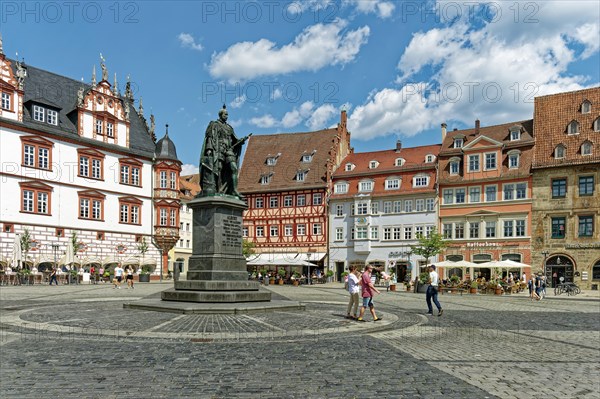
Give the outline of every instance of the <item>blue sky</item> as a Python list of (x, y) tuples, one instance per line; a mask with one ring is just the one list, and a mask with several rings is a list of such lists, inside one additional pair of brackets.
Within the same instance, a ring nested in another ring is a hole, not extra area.
[(470, 127), (478, 117), (483, 126), (532, 118), (534, 96), (600, 85), (600, 1), (509, 1), (484, 3), (443, 1), (331, 0), (309, 0), (301, 2), (208, 1), (40, 2), (0, 2), (0, 24), (5, 54), (14, 59), (16, 52), (28, 64), (89, 82), (94, 63), (99, 71), (99, 53), (104, 55), (111, 79), (115, 71), (122, 91), (128, 74), (134, 84), (136, 103), (142, 96), (145, 112), (154, 112), (160, 137), (167, 122), (186, 172), (194, 171), (207, 123), (216, 118), (218, 111), (225, 102), (237, 135), (308, 131), (336, 125), (341, 108), (348, 111), (353, 147), (360, 152), (394, 148), (396, 139), (402, 139), (404, 147), (440, 143), (440, 124), (445, 121), (450, 129)]

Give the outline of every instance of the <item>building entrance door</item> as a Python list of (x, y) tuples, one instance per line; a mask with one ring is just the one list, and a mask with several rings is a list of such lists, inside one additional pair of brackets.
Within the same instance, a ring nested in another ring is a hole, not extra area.
[(342, 281), (342, 277), (341, 276), (344, 271), (344, 262), (335, 262), (336, 271), (335, 269), (336, 277), (337, 281)]
[(574, 266), (570, 259), (564, 256), (553, 256), (547, 260), (545, 269), (546, 271), (546, 280), (552, 282), (553, 287), (560, 283), (560, 278), (563, 277), (564, 278), (563, 282), (573, 282), (573, 276)]

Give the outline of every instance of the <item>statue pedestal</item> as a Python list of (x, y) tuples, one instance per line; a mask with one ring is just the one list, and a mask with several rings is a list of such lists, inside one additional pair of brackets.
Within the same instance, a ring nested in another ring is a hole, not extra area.
[(176, 281), (173, 289), (163, 291), (161, 296), (162, 300), (169, 301), (223, 303), (271, 301), (271, 292), (260, 290), (259, 283), (255, 281), (249, 281), (246, 266), (246, 260), (242, 254), (242, 214), (247, 207), (245, 203), (237, 198), (226, 196), (198, 197), (187, 204), (193, 211), (193, 251), (189, 261), (187, 281)]

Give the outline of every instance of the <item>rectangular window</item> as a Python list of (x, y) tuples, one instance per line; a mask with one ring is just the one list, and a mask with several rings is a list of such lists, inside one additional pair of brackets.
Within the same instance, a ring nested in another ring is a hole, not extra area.
[(450, 223), (446, 223), (448, 224), (443, 224), (443, 237), (446, 239), (452, 239), (452, 224)]
[(566, 230), (566, 219), (563, 217), (554, 217), (551, 221), (551, 238), (565, 238)]
[(343, 227), (337, 227), (336, 230), (335, 239), (336, 241), (340, 241), (343, 240)]
[(24, 145), (24, 155), (23, 164), (26, 166), (35, 167), (35, 147), (31, 145)]
[(579, 177), (579, 195), (582, 196), (588, 196), (593, 195), (594, 191), (594, 176), (581, 176), (583, 177)]
[(426, 226), (426, 236), (428, 239), (431, 235), (434, 229), (434, 226), (430, 225)]
[(503, 188), (504, 196), (504, 200), (513, 200), (514, 198), (514, 184), (505, 184)]
[(269, 202), (269, 207), (272, 208), (277, 208), (278, 206), (278, 197), (270, 197)]
[(129, 184), (129, 175), (130, 177), (129, 170), (129, 166), (125, 165), (122, 165), (121, 168), (121, 183), (124, 184)]
[(379, 231), (378, 226), (370, 226), (370, 239), (374, 240), (378, 240), (379, 239), (379, 235), (378, 233)]
[(470, 222), (469, 225), (469, 238), (475, 238), (475, 239), (479, 238), (479, 230), (480, 226), (479, 222)]
[(321, 235), (322, 233), (322, 228), (321, 223), (314, 223), (313, 226), (313, 235)]
[(344, 212), (344, 205), (342, 204), (337, 204), (336, 207), (336, 216), (343, 216)]
[(407, 212), (412, 212), (413, 210), (413, 200), (405, 200), (404, 203), (404, 211)]
[(486, 223), (486, 238), (495, 238), (496, 236), (496, 222), (494, 221), (489, 221), (487, 222)]
[(510, 154), (508, 160), (509, 158), (509, 168), (513, 169), (514, 168), (518, 168), (519, 166), (519, 155), (517, 154)]
[(523, 237), (526, 236), (526, 227), (525, 220), (516, 220), (515, 223), (515, 236), (519, 237)]
[(80, 218), (85, 218), (85, 219), (89, 218), (89, 199), (83, 198), (81, 199), (80, 200), (80, 210), (79, 215), (80, 213)]
[(313, 196), (313, 205), (321, 205), (322, 203), (322, 194), (320, 193), (314, 193)]
[(334, 193), (341, 194), (347, 193), (348, 185), (345, 183), (339, 183), (335, 184)]
[(162, 226), (167, 226), (167, 210), (163, 208), (161, 208), (159, 214), (159, 225)]
[(93, 200), (92, 203), (92, 218), (98, 220), (102, 219), (101, 218), (101, 205), (102, 205), (101, 201), (97, 200)]
[(496, 201), (496, 197), (497, 187), (495, 186), (486, 186), (486, 202), (491, 202)]
[(293, 225), (285, 225), (284, 230), (284, 235), (287, 237), (289, 237), (293, 235)]
[(378, 207), (379, 209), (379, 202), (374, 201), (372, 202), (371, 203), (371, 214), (373, 215), (377, 215), (379, 212)]
[(394, 204), (393, 212), (396, 213), (400, 213), (402, 210), (402, 201), (394, 201), (393, 206)]
[(433, 198), (430, 198), (426, 199), (426, 208), (428, 212), (430, 212), (434, 211), (435, 201)]
[(131, 207), (131, 223), (134, 224), (139, 224), (139, 214), (140, 210), (139, 206), (133, 205)]
[(415, 229), (415, 238), (418, 238), (423, 236), (423, 232), (424, 230), (423, 226), (416, 226)]
[(45, 122), (45, 109), (42, 107), (35, 105), (33, 105), (33, 116), (35, 121), (44, 122)]
[(513, 221), (504, 221), (504, 237), (511, 237), (514, 235), (513, 231), (514, 223)]
[(463, 239), (464, 237), (464, 223), (455, 223), (455, 234), (454, 238), (457, 239)]
[(170, 226), (171, 226), (175, 227), (176, 225), (177, 213), (175, 209), (171, 209), (170, 214)]
[(401, 238), (401, 228), (399, 227), (393, 227), (393, 239), (396, 240), (400, 240)]
[(96, 120), (95, 123), (95, 133), (101, 135), (103, 134), (103, 121), (101, 120)]
[(392, 213), (392, 202), (390, 201), (385, 201), (383, 204), (383, 213), (387, 214)]
[(429, 178), (426, 176), (422, 176), (418, 177), (415, 177), (414, 182), (414, 187), (427, 187), (429, 183)]
[(454, 196), (453, 189), (444, 189), (443, 192), (443, 198), (444, 204), (452, 204), (453, 202), (453, 198)]
[(359, 202), (357, 205), (357, 214), (360, 215), (367, 215), (368, 213), (368, 204), (365, 202)]
[(478, 154), (476, 155), (469, 155), (469, 171), (472, 172), (479, 171), (480, 169), (480, 165), (479, 160), (480, 158)]
[(38, 150), (38, 167), (44, 169), (49, 169), (49, 151), (47, 148), (43, 147), (39, 147)]
[(405, 227), (404, 230), (404, 239), (407, 240), (412, 240), (413, 228), (411, 227)]
[(264, 199), (261, 197), (257, 197), (255, 200), (255, 208), (256, 208), (260, 209), (264, 207)]
[(249, 231), (248, 227), (243, 227), (243, 233), (242, 231), (243, 237), (248, 237)]
[(106, 126), (107, 136), (108, 137), (114, 137), (114, 126), (112, 122), (107, 122)]
[(277, 237), (278, 235), (278, 226), (270, 226), (270, 237)]
[(129, 221), (129, 205), (124, 205), (123, 203), (120, 207), (120, 222), (123, 223), (128, 223)]
[(190, 229), (190, 223), (186, 223), (186, 231), (188, 231), (189, 233)]
[(297, 198), (297, 206), (305, 206), (306, 204), (306, 200), (305, 195), (298, 195)]
[(397, 179), (392, 179), (390, 180), (386, 180), (386, 187), (384, 187), (388, 190), (394, 189), (398, 189), (399, 187), (399, 180)]
[(186, 240), (186, 248), (190, 248), (190, 240)]
[(579, 216), (579, 237), (592, 237), (593, 235), (593, 216)]
[(425, 207), (425, 203), (424, 199), (418, 199), (415, 201), (416, 205), (415, 210), (418, 212), (423, 212)]
[(293, 196), (289, 195), (286, 195), (284, 198), (284, 207), (292, 207), (293, 205)]
[(527, 184), (525, 183), (519, 183), (517, 184), (516, 185), (516, 199), (523, 199), (527, 198)]
[(296, 180), (299, 181), (303, 181), (305, 180), (306, 172), (297, 172), (296, 176)]
[(368, 191), (372, 191), (372, 182), (370, 181), (366, 181), (368, 182), (360, 182), (359, 185), (359, 191), (363, 192)]
[(357, 240), (366, 239), (368, 238), (368, 230), (366, 226), (358, 226), (360, 227), (356, 227), (355, 231), (356, 237)]
[(455, 191), (455, 203), (465, 203), (465, 197), (466, 197), (464, 188), (457, 188)]
[(58, 115), (57, 111), (52, 110), (48, 110), (47, 113), (47, 122), (50, 124), (54, 125), (58, 125)]
[(304, 224), (298, 224), (297, 227), (297, 234), (298, 236), (302, 236), (306, 235), (306, 225)]
[(450, 174), (454, 175), (459, 174), (460, 170), (460, 166), (459, 162), (455, 161), (450, 163)]
[(102, 177), (102, 161), (98, 159), (92, 159), (92, 175), (91, 177), (95, 179), (101, 179)]
[(6, 110), (10, 110), (11, 108), (11, 98), (9, 94), (4, 92), (2, 92), (1, 99), (1, 108)]
[(392, 234), (392, 229), (389, 227), (384, 227), (383, 232), (384, 232), (383, 239), (386, 240), (391, 240)]
[(496, 160), (496, 153), (487, 153), (486, 155), (485, 153), (486, 170), (491, 170), (496, 169), (497, 165)]
[(170, 187), (172, 190), (176, 190), (177, 186), (177, 173), (175, 172), (171, 172), (170, 175)]
[(566, 195), (567, 186), (567, 182), (565, 178), (561, 178), (563, 179), (553, 179), (552, 182), (552, 198), (564, 198)]
[(82, 176), (88, 177), (89, 175), (89, 158), (87, 157), (81, 156), (79, 159), (79, 175)]
[(271, 179), (271, 175), (262, 175), (260, 179), (260, 184), (262, 185), (266, 185), (270, 183)]
[(140, 184), (140, 169), (136, 167), (132, 167), (131, 170), (131, 184), (137, 186), (141, 185)]
[(160, 178), (159, 187), (162, 188), (167, 188), (167, 172), (165, 171), (161, 171), (160, 174)]
[(350, 212), (351, 216), (354, 216), (355, 214), (355, 204), (351, 203), (350, 206)]
[(264, 226), (257, 226), (256, 229), (256, 236), (259, 237), (264, 237)]
[(481, 201), (481, 188), (479, 187), (471, 187), (469, 190), (469, 201), (472, 203), (477, 203)]

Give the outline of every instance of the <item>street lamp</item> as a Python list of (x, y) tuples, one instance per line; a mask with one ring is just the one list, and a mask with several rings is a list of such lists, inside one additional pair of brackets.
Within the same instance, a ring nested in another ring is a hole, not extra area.
[(545, 277), (546, 275), (546, 260), (549, 253), (549, 252), (545, 250), (540, 253), (544, 256), (543, 265), (543, 273)]
[(52, 246), (54, 257), (54, 266), (56, 269), (57, 265), (57, 256), (59, 249), (59, 244), (57, 243), (53, 243)]

